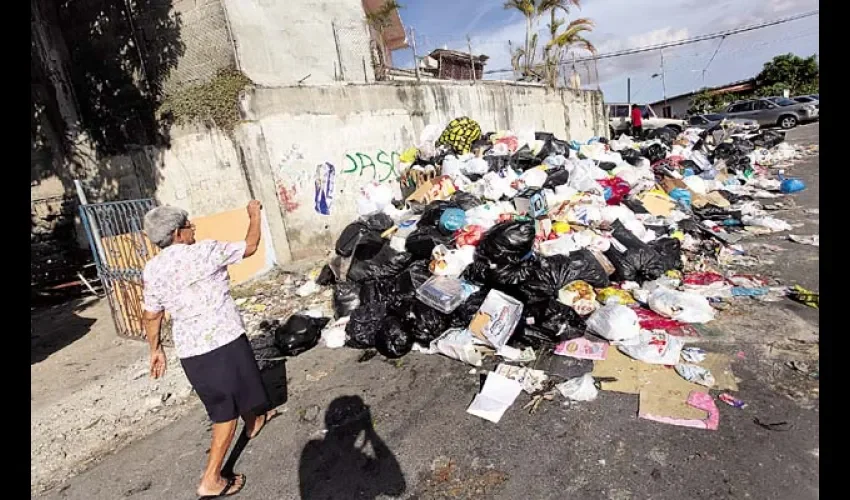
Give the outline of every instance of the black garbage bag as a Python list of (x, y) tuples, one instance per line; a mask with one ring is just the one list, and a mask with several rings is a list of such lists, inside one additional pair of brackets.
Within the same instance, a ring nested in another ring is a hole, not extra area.
[(527, 144), (515, 152), (511, 157), (511, 165), (516, 169), (524, 171), (540, 165), (541, 161), (533, 153)]
[(734, 193), (730, 191), (723, 190), (719, 190), (715, 191), (732, 204), (735, 204), (741, 202), (749, 201), (753, 201), (755, 199), (751, 196), (747, 195), (741, 195)]
[(488, 164), (490, 171), (494, 172), (498, 172), (505, 169), (512, 167), (512, 157), (509, 155), (497, 155), (489, 154), (482, 157)]
[(469, 296), (467, 300), (451, 313), (450, 324), (450, 328), (465, 328), (469, 326), (474, 316), (480, 308), (490, 290), (489, 288), (483, 287)]
[(458, 191), (451, 197), (450, 201), (455, 204), (460, 208), (465, 211), (472, 209), (483, 204), (483, 202), (477, 197), (464, 191)]
[(453, 240), (453, 235), (444, 233), (436, 226), (423, 225), (420, 223), (414, 231), (409, 235), (405, 241), (405, 247), (408, 253), (411, 254), (414, 260), (430, 259), (434, 247), (442, 244), (450, 247)]
[(737, 150), (733, 144), (729, 142), (723, 142), (715, 147), (712, 153), (712, 157), (713, 161), (720, 160), (728, 161), (731, 158), (739, 156), (739, 154)]
[(570, 307), (553, 298), (546, 302), (542, 302), (528, 307), (528, 312), (525, 317), (526, 330), (531, 329), (541, 332), (552, 342), (559, 342), (576, 338), (583, 336), (586, 331), (585, 321)]
[(497, 264), (506, 263), (515, 263), (519, 261), (531, 252), (535, 237), (535, 232), (534, 222), (530, 221), (510, 221), (497, 224), (485, 233), (477, 249), (478, 254)]
[(405, 330), (411, 332), (415, 341), (423, 345), (429, 345), (431, 341), (437, 338), (449, 328), (451, 324), (451, 316), (434, 309), (418, 300), (414, 299), (405, 302), (404, 307), (398, 311), (398, 315)]
[(590, 251), (586, 249), (581, 249), (567, 255), (556, 255), (540, 259), (539, 265), (532, 277), (519, 286), (523, 297), (527, 303), (533, 303), (544, 302), (556, 297), (560, 289), (573, 281), (582, 280), (597, 288), (603, 288), (610, 285), (609, 278), (603, 267)]
[(395, 289), (398, 294), (405, 297), (413, 297), (416, 290), (432, 277), (429, 267), (430, 262), (428, 259), (413, 261), (396, 279), (396, 284)]
[(393, 359), (401, 357), (410, 352), (413, 346), (414, 340), (413, 336), (404, 329), (399, 319), (388, 315), (382, 322), (375, 338), (375, 347), (378, 352), (388, 358)]
[(641, 155), (647, 158), (650, 162), (651, 165), (666, 158), (666, 151), (665, 147), (660, 144), (655, 143), (641, 150)]
[(413, 256), (409, 253), (405, 252), (397, 252), (391, 248), (389, 244), (385, 243), (378, 253), (374, 255), (371, 259), (362, 261), (355, 258), (352, 262), (347, 275), (348, 280), (356, 282), (361, 282), (372, 279), (392, 278), (400, 274), (409, 264), (413, 260)]
[(644, 206), (641, 201), (635, 198), (631, 197), (627, 197), (623, 199), (622, 203), (636, 214), (647, 214), (649, 213)]
[(672, 147), (673, 142), (678, 135), (677, 131), (669, 127), (663, 127), (651, 130), (645, 135), (647, 140), (657, 139), (659, 140), (668, 147)]
[(730, 219), (741, 220), (742, 214), (740, 211), (729, 210), (712, 205), (707, 205), (702, 208), (694, 208), (693, 211), (696, 216), (702, 220), (709, 220), (719, 222)]
[(332, 304), (335, 320), (343, 317), (350, 316), (354, 310), (360, 306), (360, 292), (361, 288), (358, 284), (351, 282), (339, 282), (334, 285)]
[(568, 182), (570, 177), (569, 173), (566, 169), (560, 168), (552, 169), (547, 171), (548, 175), (546, 180), (543, 186), (544, 189), (550, 189), (554, 190), (558, 186), (564, 185)]
[(619, 152), (623, 160), (633, 166), (637, 166), (637, 165), (642, 157), (640, 152), (633, 148), (625, 148)]
[(558, 155), (569, 156), (569, 146), (567, 142), (555, 138), (554, 134), (541, 132), (535, 132), (535, 139), (544, 141), (543, 145), (537, 156), (537, 159), (542, 162), (546, 158), (552, 155)]
[(383, 246), (385, 241), (380, 235), (395, 224), (387, 214), (379, 213), (351, 223), (343, 230), (337, 241), (335, 249), (337, 254), (344, 257), (349, 257), (354, 253), (359, 260), (367, 260), (374, 256)]
[(770, 130), (762, 130), (759, 134), (750, 139), (754, 146), (761, 148), (765, 148), (770, 149), (785, 141), (785, 132)]
[(684, 268), (681, 256), (681, 243), (679, 239), (666, 237), (657, 239), (649, 243), (649, 246), (655, 250), (658, 254), (664, 271), (678, 270), (680, 271)]
[(322, 268), (318, 276), (315, 281), (318, 285), (323, 286), (328, 286), (334, 284), (336, 281), (336, 277), (329, 264), (325, 264)]
[(359, 349), (365, 349), (375, 347), (377, 332), (380, 330), (382, 322), (387, 314), (385, 304), (378, 302), (373, 302), (368, 304), (361, 304), (350, 316), (349, 322), (346, 326), (346, 345)]
[(603, 161), (598, 163), (598, 167), (603, 170), (611, 172), (610, 171), (617, 167), (617, 164), (613, 162), (609, 162)]
[(296, 314), (291, 316), (283, 325), (279, 324), (276, 320), (266, 327), (272, 330), (274, 334), (274, 345), (280, 351), (283, 356), (296, 356), (312, 348), (318, 343), (322, 329), (327, 325), (330, 320), (329, 318), (316, 318), (300, 314)]
[(396, 292), (394, 281), (384, 280), (370, 280), (362, 283), (360, 290), (359, 299), (361, 304), (367, 304), (375, 302), (387, 304), (395, 298)]
[(427, 226), (439, 227), (440, 219), (447, 208), (462, 208), (460, 204), (454, 201), (442, 200), (435, 200), (424, 207), (416, 227)]
[(605, 255), (616, 269), (612, 277), (613, 281), (634, 281), (641, 283), (657, 279), (664, 274), (665, 270), (660, 256), (655, 250), (638, 238), (618, 220), (612, 224), (613, 228), (612, 237), (625, 247), (625, 252), (620, 252), (613, 243)]

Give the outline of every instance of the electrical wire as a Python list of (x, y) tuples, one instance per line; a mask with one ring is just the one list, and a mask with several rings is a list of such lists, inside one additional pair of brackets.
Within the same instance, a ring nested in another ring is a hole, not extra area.
[[(600, 60), (658, 50), (692, 44), (712, 39), (721, 38), (778, 25), (813, 16), (819, 15), (819, 9), (796, 15), (756, 24), (704, 35), (678, 40), (646, 46), (620, 50), (579, 58), (572, 62), (596, 61)], [(511, 72), (514, 69), (502, 69), (498, 70), (488, 70), (483, 73), (487, 74)]]

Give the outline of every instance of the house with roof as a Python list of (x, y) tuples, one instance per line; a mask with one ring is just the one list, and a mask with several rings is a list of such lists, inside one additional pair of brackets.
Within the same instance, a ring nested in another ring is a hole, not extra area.
[(730, 83), (725, 85), (701, 89), (667, 98), (656, 102), (650, 103), (650, 105), (661, 117), (668, 118), (683, 118), (688, 115), (688, 110), (691, 106), (694, 98), (703, 92), (707, 92), (712, 95), (752, 91), (755, 87), (755, 78)]

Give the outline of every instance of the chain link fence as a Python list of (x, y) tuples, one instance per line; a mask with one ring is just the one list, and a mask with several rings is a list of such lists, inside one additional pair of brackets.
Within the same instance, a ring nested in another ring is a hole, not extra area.
[(331, 22), (336, 48), (335, 74), (337, 81), (344, 81), (368, 83), (376, 80), (376, 75), (380, 75), (382, 66), (377, 45), (372, 39), (368, 25), (364, 22), (351, 21), (341, 22), (336, 20)]

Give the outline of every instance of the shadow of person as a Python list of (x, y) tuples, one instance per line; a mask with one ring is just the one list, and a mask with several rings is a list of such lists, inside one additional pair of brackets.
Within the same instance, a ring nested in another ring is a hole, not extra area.
[(392, 452), (374, 431), (370, 409), (359, 396), (342, 396), (331, 402), (325, 414), (326, 432), (324, 439), (310, 440), (302, 451), (299, 467), (300, 496), (305, 500), (374, 499), (381, 495), (393, 497), (399, 496), (406, 491), (406, 482), (398, 462)]

